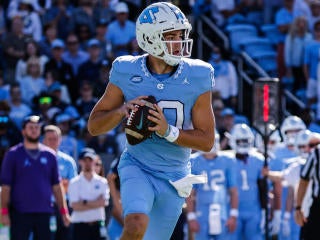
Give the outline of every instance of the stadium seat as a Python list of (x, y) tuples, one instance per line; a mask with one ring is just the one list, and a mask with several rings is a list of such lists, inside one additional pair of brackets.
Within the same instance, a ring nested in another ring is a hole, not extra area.
[(250, 24), (229, 24), (226, 28), (227, 33), (228, 33), (231, 44), (231, 46), (232, 50), (236, 53), (239, 53), (240, 51), (239, 44), (244, 41), (244, 40), (252, 37), (257, 36), (257, 30), (255, 26)]
[(276, 58), (277, 54), (275, 51), (261, 51), (255, 53), (251, 56), (261, 68), (265, 70), (271, 77), (276, 77), (277, 75), (277, 62)]
[(260, 27), (260, 29), (265, 37), (269, 39), (272, 43), (273, 44), (277, 44), (281, 36), (282, 36), (278, 29), (278, 27), (274, 24), (265, 24)]
[(250, 56), (254, 55), (259, 52), (263, 52), (274, 51), (274, 48), (272, 44), (269, 39), (265, 38), (257, 37), (250, 37), (252, 38), (244, 39), (246, 40), (240, 42), (240, 49), (244, 51)]

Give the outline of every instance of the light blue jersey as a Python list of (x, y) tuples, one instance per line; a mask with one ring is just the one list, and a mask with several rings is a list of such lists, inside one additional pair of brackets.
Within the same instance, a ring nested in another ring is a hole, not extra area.
[[(176, 189), (172, 186), (168, 180), (175, 181), (184, 177), (191, 172), (189, 161), (191, 149), (177, 145), (157, 136), (153, 133), (151, 137), (139, 144), (133, 146), (128, 144), (121, 156), (118, 168), (121, 188), (121, 198), (124, 216), (134, 213), (143, 213), (149, 216), (149, 222), (143, 240), (160, 240), (169, 239), (180, 215), (185, 198), (179, 196)], [(110, 82), (120, 88), (124, 96), (124, 101), (129, 101), (143, 95), (153, 95), (162, 109), (168, 123), (184, 130), (193, 129), (191, 115), (193, 106), (200, 95), (212, 90), (213, 81), (213, 69), (211, 65), (202, 61), (183, 58), (172, 75), (153, 76), (146, 67), (147, 55), (134, 57), (130, 56), (123, 56), (116, 59), (110, 72)]]
[[(176, 70), (172, 75), (165, 79), (160, 80), (152, 75), (147, 68), (146, 63), (146, 55), (136, 57), (130, 56), (119, 57), (114, 62), (110, 74), (110, 82), (121, 88), (126, 102), (142, 95), (153, 95), (156, 99), (158, 105), (162, 108), (168, 123), (184, 130), (193, 129), (191, 115), (192, 109), (198, 97), (207, 91), (211, 91), (214, 82), (213, 73), (213, 69), (211, 65), (200, 60), (183, 58)], [(125, 151), (133, 157), (140, 168), (158, 177), (175, 181), (176, 180), (186, 176), (190, 171), (190, 166), (188, 165), (191, 149), (179, 146), (153, 134), (150, 138), (139, 144), (134, 146), (127, 144), (127, 148)], [(125, 161), (120, 161), (120, 165), (125, 164)]]
[[(270, 169), (273, 171), (282, 171), (286, 169), (294, 162), (296, 157), (297, 157), (297, 153), (293, 150), (291, 150), (286, 146), (282, 143), (275, 151), (275, 159), (273, 159), (270, 163)], [(290, 222), (290, 226), (291, 230), (289, 235), (287, 236), (283, 235), (282, 225), (281, 223), (279, 235), (278, 233), (279, 240), (298, 240), (299, 238), (300, 227), (295, 222), (293, 217), (291, 217)], [(282, 217), (286, 210), (286, 205), (288, 194), (288, 186), (286, 185), (282, 185), (281, 203), (281, 207)], [(292, 209), (291, 214), (291, 216), (294, 216), (294, 209)]]
[(64, 153), (60, 151), (57, 152), (57, 157), (59, 172), (60, 177), (64, 179), (70, 180), (76, 176), (77, 176), (77, 168), (75, 160), (69, 155)]
[(208, 183), (204, 184), (198, 184), (194, 185), (196, 193), (196, 207), (197, 217), (200, 227), (200, 231), (196, 233), (195, 239), (200, 240), (222, 239), (226, 240), (231, 238), (233, 234), (228, 231), (227, 227), (223, 227), (222, 233), (217, 236), (209, 235), (209, 225), (208, 221), (210, 204), (220, 204), (222, 226), (225, 226), (225, 222), (229, 217), (228, 213), (230, 209), (229, 196), (228, 190), (233, 187), (237, 187), (236, 178), (236, 164), (235, 159), (223, 152), (219, 152), (217, 157), (210, 159), (206, 159), (203, 155), (199, 155), (198, 157), (191, 159), (191, 170), (193, 174), (206, 174), (208, 178)]
[(261, 210), (259, 196), (258, 179), (262, 178), (261, 173), (262, 167), (263, 169), (264, 159), (262, 155), (253, 151), (249, 153), (246, 161), (241, 160), (237, 158), (237, 178), (239, 198), (239, 216), (237, 226), (237, 239), (250, 240), (258, 240), (262, 239), (262, 235), (260, 227), (261, 215)]

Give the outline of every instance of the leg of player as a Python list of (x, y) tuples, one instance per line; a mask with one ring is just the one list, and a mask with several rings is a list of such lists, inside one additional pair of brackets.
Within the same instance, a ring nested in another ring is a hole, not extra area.
[(142, 239), (147, 228), (148, 222), (149, 220), (147, 215), (140, 213), (135, 213), (133, 214), (128, 214), (125, 218), (124, 223), (125, 221), (122, 235), (120, 239), (123, 240), (140, 240)]

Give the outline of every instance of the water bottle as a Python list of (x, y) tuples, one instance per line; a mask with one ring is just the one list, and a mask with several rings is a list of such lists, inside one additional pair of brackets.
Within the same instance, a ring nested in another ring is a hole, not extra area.
[(10, 236), (9, 231), (9, 227), (7, 226), (0, 225), (0, 240), (8, 240), (10, 239), (9, 234)]
[(219, 204), (211, 204), (209, 208), (209, 234), (212, 235), (217, 235), (221, 234), (222, 230), (222, 228), (220, 212), (221, 211), (220, 206)]
[(105, 224), (105, 222), (104, 221), (100, 221), (100, 237), (105, 238), (107, 237), (107, 230)]
[(49, 225), (51, 233), (52, 232), (56, 232), (57, 228), (57, 223), (56, 216), (52, 215), (50, 218)]

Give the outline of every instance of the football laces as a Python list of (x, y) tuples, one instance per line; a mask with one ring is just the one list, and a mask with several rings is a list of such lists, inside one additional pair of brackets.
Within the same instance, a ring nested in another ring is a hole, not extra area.
[[(132, 121), (135, 115), (136, 111), (132, 110), (127, 120), (127, 124), (129, 127), (132, 123)], [(137, 108), (141, 107), (139, 105), (135, 105), (136, 109)]]

